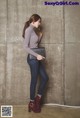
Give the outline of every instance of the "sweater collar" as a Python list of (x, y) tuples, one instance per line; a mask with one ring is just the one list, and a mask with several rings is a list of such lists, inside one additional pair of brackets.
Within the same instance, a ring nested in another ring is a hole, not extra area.
[(31, 24), (30, 25), (30, 26), (33, 30), (34, 26)]

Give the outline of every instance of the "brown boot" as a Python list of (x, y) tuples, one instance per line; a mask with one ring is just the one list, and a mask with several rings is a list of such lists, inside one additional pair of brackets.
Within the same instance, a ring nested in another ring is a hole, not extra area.
[(39, 97), (38, 94), (35, 98), (35, 107), (36, 113), (41, 112), (41, 103), (42, 97)]

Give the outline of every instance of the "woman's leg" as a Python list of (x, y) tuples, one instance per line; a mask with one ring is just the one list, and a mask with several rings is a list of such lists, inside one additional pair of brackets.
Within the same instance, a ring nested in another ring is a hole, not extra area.
[(41, 77), (40, 86), (39, 87), (37, 97), (36, 95), (35, 100), (36, 110), (39, 112), (41, 112), (41, 109), (42, 97), (45, 87), (46, 84), (48, 80), (48, 76), (45, 70), (45, 69), (44, 65), (42, 61), (40, 61), (39, 64), (39, 74)]
[(28, 60), (28, 63), (30, 67), (31, 72), (31, 76), (30, 89), (30, 99), (33, 100), (34, 100), (35, 96), (35, 91), (38, 77), (39, 71), (39, 62), (36, 60)]
[(39, 74), (41, 77), (40, 85), (38, 91), (38, 95), (43, 95), (44, 90), (47, 82), (49, 78), (46, 72), (44, 64), (41, 60), (40, 62), (39, 69)]

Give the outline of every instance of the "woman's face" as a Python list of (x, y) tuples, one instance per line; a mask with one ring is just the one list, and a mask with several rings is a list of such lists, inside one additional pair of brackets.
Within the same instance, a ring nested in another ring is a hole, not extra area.
[(41, 22), (40, 18), (38, 21), (34, 22), (34, 25), (37, 29), (41, 23)]

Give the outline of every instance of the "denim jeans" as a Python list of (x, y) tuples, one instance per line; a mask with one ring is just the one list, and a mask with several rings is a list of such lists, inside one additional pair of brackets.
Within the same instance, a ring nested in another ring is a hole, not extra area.
[(39, 92), (37, 94), (43, 95), (46, 84), (48, 80), (49, 79), (47, 74), (45, 68), (43, 61), (40, 61), (36, 59), (29, 59), (29, 55), (28, 54), (27, 61), (30, 67), (31, 76), (30, 89), (30, 99), (33, 100), (34, 100), (35, 96), (35, 92), (37, 81), (39, 75), (40, 77), (40, 84), (37, 92)]

